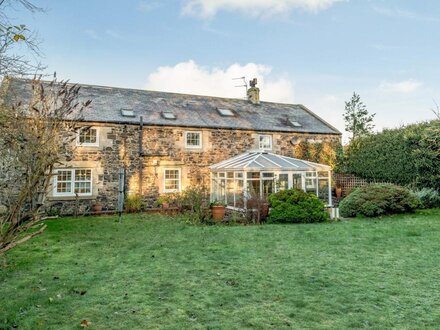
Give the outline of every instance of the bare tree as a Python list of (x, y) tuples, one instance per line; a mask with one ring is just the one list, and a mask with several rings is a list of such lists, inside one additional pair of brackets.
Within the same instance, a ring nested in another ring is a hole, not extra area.
[(434, 114), (437, 118), (439, 121), (440, 119), (440, 108), (437, 102), (434, 99), (435, 108), (433, 108), (431, 109)]
[(42, 8), (37, 7), (27, 0), (0, 0), (0, 77), (7, 76), (25, 76), (34, 75), (44, 69), (42, 64), (37, 60), (41, 56), (38, 46), (39, 43), (35, 32), (29, 30), (27, 26), (23, 24), (12, 22), (6, 13), (8, 9), (15, 9), (24, 8), (33, 13), (42, 11)]
[(78, 120), (81, 119), (83, 111), (92, 101), (80, 102), (78, 96), (79, 90), (78, 86), (54, 80), (50, 82), (42, 82), (39, 78), (29, 82), (32, 86), (32, 98), (29, 104), (19, 104), (9, 107), (3, 103), (0, 110), (0, 169), (4, 176), (0, 180), (0, 191), (8, 194), (6, 213), (0, 216), (0, 255), (14, 246), (31, 238), (45, 229), (44, 224), (38, 231), (34, 228), (42, 219), (42, 209), (49, 187), (54, 167), (67, 155), (71, 154), (76, 133)]

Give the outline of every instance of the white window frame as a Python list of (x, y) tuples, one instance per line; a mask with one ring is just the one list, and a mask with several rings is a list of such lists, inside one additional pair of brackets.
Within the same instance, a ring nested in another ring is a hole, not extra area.
[[(93, 170), (89, 168), (77, 168), (73, 169), (67, 168), (66, 169), (60, 168), (61, 169), (57, 169), (54, 171), (53, 186), (53, 196), (56, 197), (75, 197), (76, 195), (81, 196), (92, 196), (93, 192)], [(90, 170), (90, 192), (88, 193), (79, 193), (77, 194), (73, 191), (75, 191), (75, 181), (76, 171), (79, 170)], [(58, 171), (69, 171), (71, 174), (71, 191), (69, 192), (59, 192), (57, 191), (58, 179)]]
[[(262, 150), (272, 150), (272, 144), (273, 146), (272, 139), (272, 135), (259, 135), (258, 137), (259, 149)], [(265, 138), (268, 137), (270, 142), (270, 146), (271, 147), (267, 148), (262, 147), (262, 138)]]
[[(181, 169), (179, 168), (164, 168), (163, 173), (163, 192), (165, 193), (169, 193), (180, 192), (181, 190), (181, 179), (182, 181), (181, 174)], [(167, 180), (171, 180), (175, 181), (175, 179), (166, 179), (166, 171), (178, 171), (178, 178), (177, 183), (178, 181), (178, 188), (176, 189), (166, 189), (166, 182)]]
[(86, 147), (99, 147), (99, 134), (100, 132), (98, 127), (90, 127), (90, 129), (96, 130), (96, 142), (92, 143), (86, 143), (88, 142), (81, 143), (80, 140), (80, 135), (82, 130), (87, 129), (83, 127), (83, 128), (78, 129), (77, 134), (76, 140), (76, 144), (77, 146)]
[[(190, 149), (201, 149), (203, 145), (202, 136), (202, 132), (200, 131), (186, 131), (184, 135), (185, 139), (185, 148)], [(188, 145), (187, 140), (188, 142), (188, 134), (195, 134), (199, 134), (199, 140), (200, 144), (196, 146), (192, 145)]]

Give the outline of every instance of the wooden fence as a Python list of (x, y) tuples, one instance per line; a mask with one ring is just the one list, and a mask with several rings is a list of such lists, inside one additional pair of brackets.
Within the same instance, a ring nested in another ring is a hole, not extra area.
[(354, 175), (348, 174), (334, 173), (333, 176), (334, 183), (339, 185), (342, 189), (342, 197), (343, 197), (349, 194), (353, 189), (367, 185), (371, 183), (386, 183), (382, 181), (377, 181), (375, 180), (369, 181), (358, 177)]

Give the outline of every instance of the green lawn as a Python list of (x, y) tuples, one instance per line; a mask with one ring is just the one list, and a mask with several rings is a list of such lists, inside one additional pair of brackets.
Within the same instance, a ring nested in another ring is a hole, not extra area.
[(0, 269), (0, 328), (37, 329), (79, 329), (82, 319), (90, 320), (92, 329), (198, 328), (203, 329), (260, 328), (306, 328), (310, 329), (373, 328), (377, 329), (392, 328), (405, 329), (438, 328), (440, 324), (440, 209), (376, 220), (358, 219), (334, 223), (294, 225), (232, 226), (191, 226), (167, 217), (155, 215), (126, 216), (123, 224), (114, 223), (115, 217), (71, 218), (46, 221), (48, 228), (44, 234), (12, 250), (7, 255), (7, 266)]

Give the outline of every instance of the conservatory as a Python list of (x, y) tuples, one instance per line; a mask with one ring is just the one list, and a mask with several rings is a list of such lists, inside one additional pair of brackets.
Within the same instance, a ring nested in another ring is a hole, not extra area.
[(292, 188), (302, 189), (306, 192), (311, 192), (315, 194), (329, 206), (332, 206), (331, 182), (331, 166), (324, 165), (289, 157), (279, 155), (264, 151), (250, 151), (245, 153), (211, 166), (211, 199), (223, 202), (230, 207), (239, 208), (246, 208), (246, 202), (251, 196), (256, 195), (262, 197), (266, 197), (272, 193), (282, 190)]

